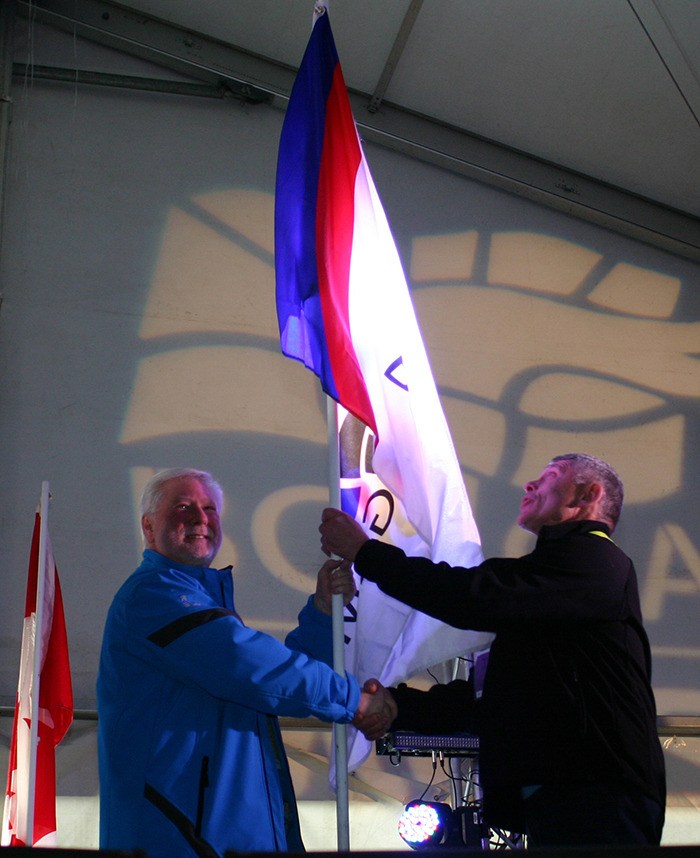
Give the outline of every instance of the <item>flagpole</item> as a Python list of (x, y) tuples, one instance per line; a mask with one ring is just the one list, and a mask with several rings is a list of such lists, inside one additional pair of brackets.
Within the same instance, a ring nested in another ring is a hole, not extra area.
[[(334, 746), (336, 777), (337, 846), (339, 851), (349, 851), (349, 802), (347, 752), (347, 724), (336, 723), (334, 727)], [(331, 506), (340, 508), (340, 476), (337, 405), (331, 397), (326, 396), (329, 473), (329, 498)], [(333, 667), (341, 676), (345, 676), (344, 627), (344, 609), (342, 594), (333, 594), (332, 599)]]
[(36, 591), (36, 602), (34, 636), (34, 647), (31, 686), (30, 745), (26, 831), (27, 846), (32, 846), (34, 842), (34, 827), (36, 780), (41, 664), (43, 652), (44, 595), (46, 572), (46, 552), (48, 528), (49, 486), (48, 481), (43, 481), (40, 502), (40, 526)]
[[(334, 753), (336, 776), (336, 803), (337, 847), (338, 851), (349, 851), (349, 810), (347, 728), (346, 724), (336, 723), (333, 730), (334, 740)], [(326, 396), (329, 479), (329, 500), (331, 507), (340, 508), (340, 467), (338, 433), (338, 418), (337, 405), (331, 396)], [(345, 677), (344, 614), (343, 598), (341, 594), (333, 594), (332, 601), (333, 668), (341, 676)], [(328, 12), (328, 0), (317, 0), (314, 4), (312, 20), (312, 30), (319, 16)]]

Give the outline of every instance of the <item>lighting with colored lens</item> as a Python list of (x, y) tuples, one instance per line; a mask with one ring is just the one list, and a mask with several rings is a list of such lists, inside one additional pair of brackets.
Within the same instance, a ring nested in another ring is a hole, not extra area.
[(402, 839), (412, 848), (418, 850), (444, 844), (449, 835), (452, 811), (448, 804), (415, 800), (408, 803), (398, 822), (398, 831)]

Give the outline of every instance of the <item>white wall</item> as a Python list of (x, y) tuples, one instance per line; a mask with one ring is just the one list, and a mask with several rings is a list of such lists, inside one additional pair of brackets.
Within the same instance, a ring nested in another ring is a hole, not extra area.
[[(50, 524), (66, 605), (77, 706), (91, 709), (102, 625), (112, 594), (137, 563), (140, 551), (133, 503), (145, 478), (161, 466), (192, 465), (214, 471), (229, 495), (221, 562), (236, 564), (238, 608), (249, 622), (281, 636), (291, 625), (322, 559), (315, 530), (326, 495), (325, 408), (312, 374), (280, 355), (275, 318), (272, 225), (274, 175), (282, 112), (268, 107), (35, 81), (28, 76), (15, 79), (0, 277), (4, 296), (0, 312), (0, 566), (3, 576), (0, 635), (0, 703), (13, 703), (29, 542), (42, 479), (49, 480), (53, 497)], [(626, 481), (628, 505), (616, 539), (636, 561), (655, 662), (655, 685), (660, 714), (699, 714), (700, 535), (698, 531), (700, 290), (698, 265), (377, 147), (367, 147), (367, 155), (399, 246), (487, 554), (526, 551), (528, 538), (513, 527), (521, 484), (557, 452), (583, 449), (611, 460)], [(19, 19), (15, 61), (164, 76), (164, 72)], [(674, 796), (700, 795), (698, 758), (689, 754), (674, 764)]]

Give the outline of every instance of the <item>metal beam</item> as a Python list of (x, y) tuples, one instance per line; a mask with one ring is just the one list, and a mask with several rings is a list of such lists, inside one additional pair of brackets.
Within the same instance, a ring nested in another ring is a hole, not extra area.
[(252, 100), (270, 101), (276, 94), (288, 94), (295, 71), (259, 58), (247, 52), (207, 36), (182, 29), (156, 18), (101, 0), (19, 0), (19, 12), (29, 17), (192, 78), (214, 84), (224, 81), (239, 88), (242, 95), (249, 95)]
[(32, 64), (31, 67), (16, 62), (13, 66), (13, 74), (18, 77), (30, 76), (32, 81), (45, 80), (74, 84), (79, 84), (145, 91), (188, 96), (223, 99), (228, 97), (252, 103), (271, 102), (274, 97), (265, 93), (251, 93), (250, 88), (233, 86), (227, 81), (219, 81), (210, 83), (173, 80), (121, 74), (99, 72), (74, 68), (39, 65)]
[[(700, 219), (530, 155), (382, 102), (381, 109), (372, 114), (370, 94), (350, 93), (355, 119), (364, 139), (604, 227), (684, 257), (700, 261)], [(204, 35), (195, 33), (103, 0), (19, 0), (19, 11), (75, 34), (208, 83), (225, 82), (255, 99), (285, 106), (294, 81), (295, 70)]]
[[(700, 736), (700, 715), (683, 715), (679, 716), (657, 716), (657, 732), (660, 737), (674, 736), (691, 737)], [(303, 718), (280, 717), (280, 725), (283, 730), (294, 731), (330, 731), (331, 725), (313, 717)], [(98, 715), (95, 709), (75, 709), (74, 714), (74, 721), (98, 721)], [(10, 718), (14, 716), (15, 709), (14, 705), (1, 705), (0, 710), (0, 718)]]
[(4, 212), (4, 195), (7, 160), (9, 129), (12, 117), (11, 86), (14, 24), (17, 4), (15, 0), (8, 0), (0, 3), (0, 251), (2, 247), (2, 239)]
[(683, 101), (684, 101), (696, 124), (700, 127), (700, 81), (687, 54), (662, 5), (656, 0), (627, 0), (639, 23)]
[(368, 109), (372, 114), (378, 110), (409, 38), (411, 32), (422, 7), (424, 0), (412, 0), (405, 15), (379, 79), (368, 105)]

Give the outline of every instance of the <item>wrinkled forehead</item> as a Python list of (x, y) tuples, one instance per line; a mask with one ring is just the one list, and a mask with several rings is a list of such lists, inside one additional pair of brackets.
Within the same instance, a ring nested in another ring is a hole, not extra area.
[(163, 487), (163, 502), (170, 504), (174, 502), (191, 500), (195, 500), (208, 503), (218, 508), (219, 504), (218, 499), (209, 489), (205, 483), (195, 477), (179, 477), (165, 483)]
[(570, 461), (566, 460), (559, 460), (555, 461), (550, 461), (542, 472), (541, 477), (549, 473), (553, 473), (559, 476), (571, 476), (574, 474), (574, 470)]

